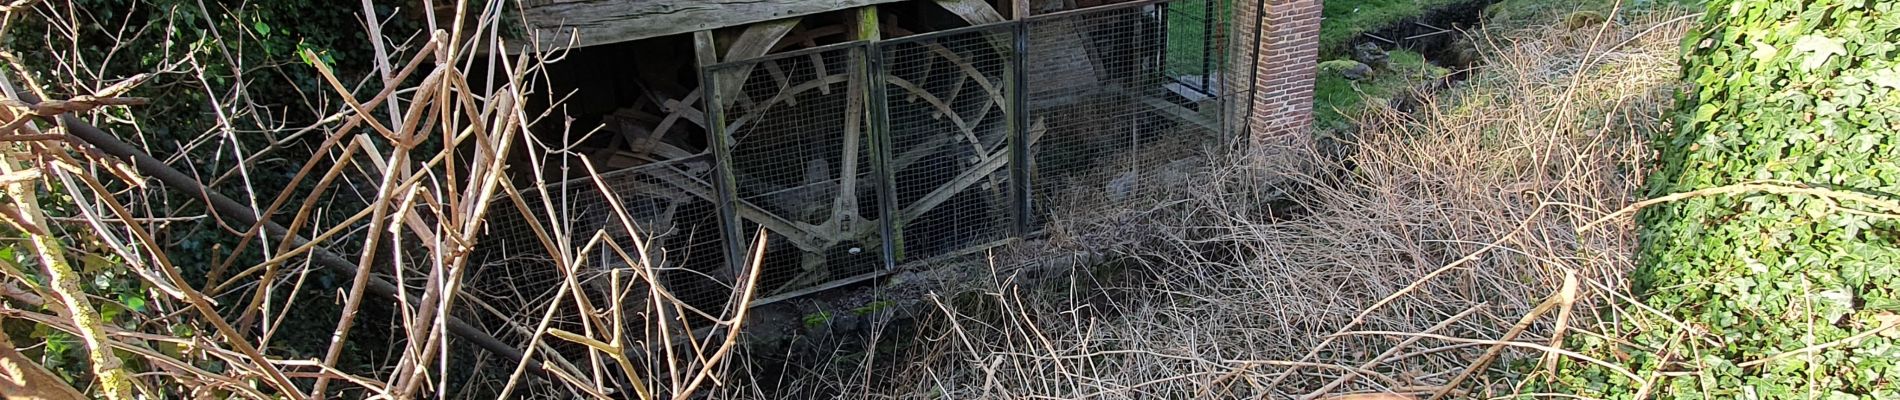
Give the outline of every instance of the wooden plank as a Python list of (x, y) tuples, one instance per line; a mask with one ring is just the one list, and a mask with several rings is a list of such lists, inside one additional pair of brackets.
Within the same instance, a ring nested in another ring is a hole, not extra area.
[(536, 45), (544, 49), (567, 47), (571, 40), (576, 47), (598, 45), (736, 26), (878, 4), (893, 3), (899, 0), (556, 0), (523, 0), (521, 14)]
[(694, 31), (694, 45), (696, 60), (701, 67), (718, 63), (718, 59), (716, 49), (716, 43), (711, 30)]
[[(730, 61), (751, 59), (764, 55), (796, 26), (800, 19), (793, 18), (754, 24), (746, 27), (744, 31), (729, 47), (720, 61)], [(735, 101), (752, 70), (757, 64), (733, 67), (724, 69), (716, 76), (715, 83), (718, 87), (716, 99), (728, 103)]]
[(684, 119), (702, 127), (709, 126), (703, 118), (703, 114), (693, 106), (699, 103), (699, 91), (695, 90), (682, 100), (666, 100), (663, 104), (663, 109), (668, 110), (669, 114), (663, 119), (658, 127), (655, 134), (663, 137), (670, 128), (680, 119)]
[(980, 25), (1005, 21), (1001, 14), (987, 2), (983, 0), (935, 0), (937, 4), (973, 25)]

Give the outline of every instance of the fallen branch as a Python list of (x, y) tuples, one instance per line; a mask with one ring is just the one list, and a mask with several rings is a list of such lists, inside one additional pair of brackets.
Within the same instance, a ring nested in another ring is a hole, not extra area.
[(1773, 181), (1757, 181), (1695, 190), (1667, 195), (1637, 202), (1585, 224), (1579, 228), (1579, 232), (1586, 232), (1604, 223), (1636, 212), (1647, 207), (1696, 197), (1726, 194), (1743, 194), (1756, 193), (1805, 195), (1817, 197), (1830, 201), (1849, 200), (1864, 203), (1887, 211), (1883, 213), (1846, 209), (1850, 212), (1885, 218), (1900, 218), (1900, 202), (1876, 197), (1856, 192), (1810, 187), (1803, 184)]

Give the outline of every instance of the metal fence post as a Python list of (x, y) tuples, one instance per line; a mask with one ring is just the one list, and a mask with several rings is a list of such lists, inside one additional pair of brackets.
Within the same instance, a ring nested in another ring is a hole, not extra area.
[[(1252, 18), (1253, 40), (1247, 44), (1247, 50), (1236, 52), (1238, 56), (1246, 57), (1247, 61), (1243, 64), (1247, 69), (1247, 79), (1243, 84), (1246, 89), (1241, 91), (1243, 105), (1237, 108), (1240, 114), (1232, 117), (1239, 119), (1236, 124), (1240, 130), (1232, 137), (1247, 141), (1247, 147), (1252, 148), (1251, 137), (1254, 133), (1252, 127), (1251, 119), (1254, 112), (1256, 84), (1258, 80), (1259, 64), (1259, 53), (1267, 19), (1266, 0), (1255, 0)], [(1234, 100), (1230, 97), (1229, 101)]]
[(1033, 215), (1030, 192), (1031, 146), (1029, 142), (1029, 111), (1026, 103), (1029, 93), (1025, 90), (1027, 75), (1026, 61), (1029, 45), (1027, 20), (1020, 19), (1013, 21), (1012, 36), (1014, 43), (1009, 62), (1010, 71), (1005, 91), (1010, 97), (1005, 111), (1009, 122), (1010, 175), (1014, 233), (1019, 238), (1028, 237), (1031, 232), (1030, 219)]
[(884, 46), (879, 42), (871, 42), (863, 47), (867, 61), (867, 67), (862, 76), (867, 76), (868, 94), (865, 100), (869, 103), (870, 117), (869, 141), (872, 149), (874, 179), (877, 184), (877, 193), (884, 262), (886, 270), (893, 269), (901, 255), (901, 243), (896, 225), (898, 213), (895, 196), (895, 180), (889, 164), (892, 156), (887, 94), (887, 73), (884, 58)]

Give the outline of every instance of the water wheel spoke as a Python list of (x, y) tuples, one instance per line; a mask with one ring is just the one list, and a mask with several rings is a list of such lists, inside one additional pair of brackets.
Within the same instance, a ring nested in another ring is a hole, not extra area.
[[(766, 22), (749, 25), (731, 45), (721, 59), (727, 61), (752, 59), (764, 55), (798, 24), (800, 18), (793, 18)], [(749, 78), (754, 66), (749, 64), (734, 67), (720, 72), (715, 77), (717, 98), (726, 101), (733, 99), (743, 91), (744, 82)]]
[(887, 78), (886, 82), (903, 89), (915, 97), (934, 107), (955, 125), (965, 140), (971, 144), (973, 150), (980, 154), (987, 153), (983, 147), (983, 143), (974, 131), (974, 126), (965, 120), (947, 103), (915, 84), (900, 78), (892, 76)]
[[(950, 181), (936, 188), (898, 213), (900, 222), (913, 220), (949, 200), (952, 196), (993, 175), (1008, 163), (1010, 153), (1006, 147), (993, 152), (989, 152), (970, 169), (966, 170)], [(1045, 131), (1043, 122), (1039, 119), (1030, 127), (1029, 144), (1032, 145), (1040, 139)]]
[(832, 74), (796, 85), (779, 92), (766, 101), (753, 106), (746, 115), (738, 117), (728, 124), (727, 132), (739, 132), (743, 127), (756, 120), (764, 118), (771, 109), (782, 103), (788, 103), (787, 99), (795, 96), (800, 93), (816, 89), (824, 85), (846, 82), (849, 78), (848, 74)]
[[(808, 228), (806, 224), (801, 224), (766, 211), (744, 200), (736, 200), (732, 203), (736, 213), (742, 218), (759, 224), (766, 229), (785, 238), (803, 251), (822, 251), (822, 244), (832, 242), (827, 236)], [(649, 175), (659, 179), (666, 184), (710, 202), (719, 203), (711, 184), (695, 177), (689, 176), (671, 167), (662, 167), (644, 171)]]

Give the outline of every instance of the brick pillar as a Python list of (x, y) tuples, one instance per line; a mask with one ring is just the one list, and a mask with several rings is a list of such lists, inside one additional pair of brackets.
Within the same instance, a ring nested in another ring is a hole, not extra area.
[(1321, 8), (1321, 0), (1236, 0), (1235, 45), (1238, 55), (1234, 61), (1249, 64), (1229, 71), (1255, 71), (1251, 76), (1240, 76), (1227, 81), (1234, 83), (1229, 90), (1241, 90), (1251, 94), (1243, 112), (1250, 141), (1256, 151), (1269, 154), (1284, 153), (1288, 147), (1303, 147), (1310, 144), (1313, 120), (1312, 111), (1318, 56), (1318, 36)]

